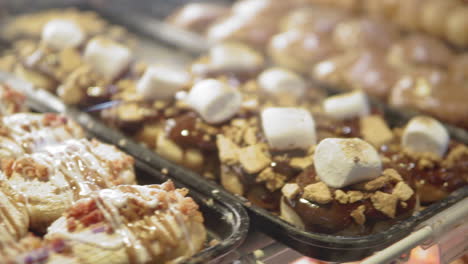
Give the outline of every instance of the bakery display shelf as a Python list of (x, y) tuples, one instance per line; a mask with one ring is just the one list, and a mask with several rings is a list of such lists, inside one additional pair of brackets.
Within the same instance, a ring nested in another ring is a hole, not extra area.
[[(72, 107), (66, 107), (54, 96), (44, 91), (31, 89), (36, 104), (46, 110), (65, 112), (101, 139), (115, 144), (144, 163), (149, 167), (154, 168), (206, 196), (215, 199), (225, 199), (234, 203), (239, 202), (245, 205), (251, 218), (252, 226), (269, 235), (281, 243), (296, 250), (302, 254), (327, 261), (341, 262), (359, 260), (387, 247), (403, 238), (421, 223), (468, 196), (468, 187), (457, 190), (445, 199), (428, 207), (424, 210), (382, 232), (376, 234), (363, 236), (339, 236), (308, 232), (299, 229), (285, 222), (278, 217), (265, 210), (250, 204), (247, 199), (229, 193), (213, 182), (203, 179), (200, 175), (167, 161), (148, 149), (117, 131), (109, 128), (89, 114)], [(196, 54), (205, 49), (210, 44), (199, 42), (190, 35), (181, 36), (179, 31), (172, 31), (166, 25), (156, 18), (141, 14), (135, 15), (127, 9), (121, 10), (117, 4), (107, 9), (100, 7), (96, 9), (86, 5), (80, 5), (81, 8), (91, 8), (117, 24), (123, 25), (148, 37), (160, 40), (164, 43), (183, 50), (187, 53)], [(395, 125), (407, 120), (406, 114), (380, 105)], [(452, 130), (452, 136), (467, 144), (468, 138), (464, 133)], [(272, 242), (272, 252), (278, 251), (283, 246)]]
[[(243, 242), (247, 234), (249, 226), (249, 220), (248, 215), (244, 208), (240, 204), (221, 194), (215, 197), (207, 196), (178, 180), (173, 178), (150, 166), (146, 163), (136, 158), (135, 166), (137, 178), (140, 184), (158, 184), (170, 179), (174, 181), (175, 185), (179, 188), (188, 188), (190, 191), (190, 196), (197, 202), (204, 217), (208, 235), (206, 243), (206, 248), (189, 259), (183, 263), (217, 263), (222, 258), (237, 247)], [(9, 86), (26, 94), (28, 98), (27, 103), (33, 111), (42, 112), (55, 112), (70, 113), (71, 118), (76, 117), (73, 112), (69, 112), (64, 105), (49, 94), (41, 90), (35, 90), (33, 86), (23, 81), (17, 79), (6, 73), (0, 72), (0, 82), (6, 82)], [(93, 129), (89, 129), (85, 132), (91, 137), (101, 138)], [(90, 124), (80, 123), (85, 129), (90, 127)], [(43, 104), (46, 100), (49, 104)]]

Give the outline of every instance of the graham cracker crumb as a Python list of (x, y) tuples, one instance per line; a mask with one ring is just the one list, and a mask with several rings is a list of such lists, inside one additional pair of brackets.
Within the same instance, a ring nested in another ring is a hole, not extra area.
[(322, 182), (317, 182), (319, 183), (311, 184), (307, 185), (304, 189), (304, 194), (303, 192), (302, 197), (310, 201), (315, 202), (322, 204), (324, 204), (328, 203), (332, 200), (332, 196), (330, 190), (326, 184)]
[(371, 195), (371, 200), (375, 208), (383, 213), (387, 216), (391, 218), (394, 218), (395, 216), (398, 199), (396, 196), (386, 193), (378, 191), (377, 192)]
[(418, 164), (418, 168), (421, 169), (432, 169), (435, 165), (433, 161), (429, 159), (423, 158), (420, 160), (419, 160)]
[(269, 167), (265, 169), (256, 177), (256, 182), (265, 182), (265, 187), (266, 185), (267, 189), (273, 192), (280, 188), (284, 186), (287, 177), (281, 174), (277, 173), (275, 173), (271, 167)]
[(336, 190), (334, 194), (335, 194), (335, 198), (339, 203), (343, 204), (347, 204), (349, 202), (349, 198), (346, 194), (346, 193), (341, 190)]
[(287, 183), (289, 184), (285, 184), (281, 190), (283, 195), (288, 199), (292, 199), (293, 198), (300, 192), (300, 188), (299, 188), (298, 184), (294, 183)]
[(252, 127), (248, 127), (244, 132), (244, 136), (243, 138), (244, 142), (248, 145), (253, 145), (257, 143), (258, 142), (257, 139), (256, 135), (257, 131), (256, 129)]
[(407, 208), (408, 204), (405, 202), (401, 201), (400, 204), (403, 208)]
[(414, 191), (405, 183), (401, 181), (400, 183), (399, 181), (393, 190), (392, 194), (397, 197), (398, 197), (398, 199), (402, 201), (406, 201), (411, 198), (411, 197), (414, 193)]
[(360, 190), (370, 191), (374, 191), (381, 188), (386, 184), (388, 183), (389, 178), (386, 176), (380, 176), (377, 178), (366, 182), (360, 183), (353, 185), (354, 188)]
[(335, 199), (339, 202), (343, 204), (349, 203), (353, 203), (361, 200), (364, 199), (364, 195), (362, 192), (358, 191), (351, 191), (345, 192), (341, 190), (336, 190), (335, 193)]
[(218, 135), (216, 143), (219, 150), (219, 155), (221, 162), (222, 162), (228, 165), (232, 165), (238, 162), (239, 158), (238, 154), (239, 148), (233, 141), (228, 138), (222, 135)]
[(351, 216), (357, 224), (361, 225), (365, 225), (364, 224), (366, 220), (365, 213), (364, 215), (365, 209), (366, 209), (364, 205), (361, 205), (350, 213)]
[(347, 194), (349, 198), (349, 203), (353, 203), (361, 200), (364, 199), (364, 194), (362, 192), (358, 191), (348, 191)]
[(377, 115), (370, 115), (360, 119), (360, 123), (361, 133), (364, 139), (376, 147), (380, 147), (382, 145), (391, 141), (394, 135), (381, 116)]
[(386, 169), (381, 173), (385, 176), (389, 177), (389, 179), (399, 182), (399, 181), (403, 181), (403, 179), (399, 173), (394, 169), (392, 169), (388, 168), (390, 169)]
[(293, 168), (300, 169), (302, 170), (307, 168), (308, 167), (313, 164), (313, 156), (311, 155), (312, 156), (300, 157), (295, 157), (291, 159), (290, 164)]
[(443, 161), (442, 166), (446, 168), (449, 168), (454, 166), (456, 162), (460, 160), (463, 156), (467, 156), (468, 158), (468, 147), (460, 144), (451, 150), (448, 154), (445, 160)]
[(263, 144), (257, 144), (243, 148), (241, 148), (238, 153), (240, 162), (246, 172), (251, 174), (256, 173), (268, 166), (271, 162), (270, 158), (265, 154)]

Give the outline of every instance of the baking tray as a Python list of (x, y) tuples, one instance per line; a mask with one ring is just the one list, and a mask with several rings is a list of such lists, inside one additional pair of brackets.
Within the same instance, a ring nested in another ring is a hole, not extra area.
[[(42, 91), (38, 91), (39, 95), (34, 96), (40, 106), (56, 111), (65, 112), (84, 126), (93, 134), (98, 136), (102, 140), (115, 144), (125, 151), (151, 167), (164, 172), (172, 178), (184, 183), (190, 188), (196, 190), (205, 195), (214, 199), (225, 199), (230, 201), (243, 203), (247, 209), (251, 218), (251, 224), (256, 228), (266, 233), (281, 242), (305, 255), (327, 261), (342, 262), (358, 260), (370, 255), (374, 252), (384, 248), (402, 238), (412, 231), (417, 225), (446, 208), (468, 196), (468, 187), (457, 190), (444, 200), (430, 206), (424, 210), (380, 233), (363, 236), (340, 236), (306, 232), (295, 227), (283, 221), (278, 217), (265, 210), (250, 204), (248, 200), (243, 197), (232, 195), (213, 182), (207, 180), (197, 174), (163, 159), (153, 152), (115, 130), (111, 129), (90, 115), (72, 107), (66, 107), (55, 97)], [(120, 24), (139, 31), (150, 37), (161, 38), (161, 35), (157, 34), (159, 24), (152, 24), (151, 27), (145, 26), (146, 22), (154, 19), (141, 15), (137, 17), (123, 16), (124, 12), (113, 9), (101, 13), (113, 23)], [(377, 103), (379, 107), (383, 108), (387, 117), (395, 126), (409, 119), (404, 114)], [(452, 136), (468, 144), (468, 136), (461, 132), (450, 129)], [(193, 48), (189, 53), (197, 53)], [(165, 43), (171, 43), (170, 39)]]

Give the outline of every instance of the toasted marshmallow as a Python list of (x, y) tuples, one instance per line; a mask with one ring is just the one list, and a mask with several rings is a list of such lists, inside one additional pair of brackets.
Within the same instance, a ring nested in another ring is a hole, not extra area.
[(263, 110), (261, 114), (263, 131), (271, 148), (277, 150), (308, 149), (316, 143), (316, 138), (315, 123), (311, 114), (306, 109), (283, 107), (270, 107)]
[(441, 157), (444, 155), (447, 150), (450, 138), (448, 133), (444, 126), (439, 122), (432, 118), (424, 116), (418, 116), (411, 119), (404, 130), (402, 138), (402, 146), (411, 151), (421, 153), (431, 153)]
[(146, 99), (153, 100), (164, 100), (169, 99), (172, 97), (190, 81), (190, 77), (188, 73), (182, 70), (172, 68), (165, 66), (159, 65), (150, 67), (146, 70), (144, 74), (138, 82), (136, 87), (136, 91)]
[(369, 115), (370, 109), (366, 94), (361, 91), (354, 91), (354, 92), (332, 96), (324, 100), (323, 107), (326, 114), (336, 119), (347, 119), (355, 117), (364, 116)]
[(49, 46), (55, 49), (62, 49), (70, 47), (74, 47), (78, 46), (84, 41), (85, 35), (81, 28), (74, 22), (70, 20), (60, 19), (55, 19), (50, 21), (43, 27), (42, 36), (42, 41)]
[(211, 62), (211, 67), (215, 70), (245, 70), (245, 71), (258, 69), (263, 65), (264, 61), (263, 56), (257, 52), (246, 45), (240, 43), (230, 42), (222, 43), (216, 45), (211, 49), (209, 54)]
[(235, 115), (241, 107), (242, 99), (241, 93), (236, 89), (214, 79), (206, 79), (195, 84), (190, 91), (186, 99), (186, 103), (192, 107), (207, 123), (220, 123), (229, 119)]
[(382, 167), (380, 158), (374, 147), (368, 143), (360, 139), (356, 138), (347, 139), (343, 138), (328, 138), (321, 141), (315, 149), (314, 158), (314, 164), (318, 177), (329, 186), (335, 188), (341, 188), (359, 182), (376, 178), (381, 175)]
[(276, 96), (281, 96), (287, 94), (291, 94), (297, 97), (304, 95), (306, 88), (306, 83), (303, 78), (299, 75), (293, 72), (286, 69), (280, 68), (271, 68), (264, 71), (259, 75), (258, 80), (261, 89), (269, 94)]
[(84, 54), (84, 58), (87, 63), (96, 71), (109, 81), (113, 80), (127, 68), (130, 63), (131, 59), (131, 52), (128, 48), (113, 41), (108, 39), (99, 37), (95, 37), (88, 43), (85, 49)]

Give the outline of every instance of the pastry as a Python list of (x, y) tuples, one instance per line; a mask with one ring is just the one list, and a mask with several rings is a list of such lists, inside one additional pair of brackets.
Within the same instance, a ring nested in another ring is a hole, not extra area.
[(281, 22), (281, 30), (286, 31), (294, 29), (298, 29), (303, 30), (308, 32), (321, 33), (325, 34), (330, 33), (335, 29), (336, 25), (345, 20), (349, 19), (350, 15), (346, 11), (334, 8), (318, 6), (311, 6), (313, 7), (301, 8), (292, 11), (286, 16), (285, 16)]
[(2, 174), (0, 177), (0, 219), (2, 219), (0, 226), (0, 253), (3, 244), (8, 243), (14, 243), (18, 241), (28, 233), (29, 221), (29, 217), (27, 209), (27, 201), (23, 195), (15, 191), (4, 178)]
[[(110, 26), (93, 13), (80, 12), (72, 9), (61, 12), (57, 10), (41, 12), (18, 17), (6, 26), (5, 34), (13, 39), (11, 44), (12, 49), (5, 52), (0, 59), (0, 69), (10, 72), (32, 83), (36, 86), (58, 94), (64, 102), (69, 104), (96, 103), (108, 98), (114, 91), (114, 82), (122, 77), (128, 71), (131, 59), (131, 51), (125, 44), (131, 45), (131, 41), (126, 32), (121, 28)], [(126, 44), (117, 43), (122, 42)]]
[(206, 231), (203, 225), (203, 218), (198, 209), (198, 205), (190, 198), (186, 197), (188, 190), (175, 188), (171, 181), (160, 185), (137, 186), (133, 185), (125, 185), (94, 192), (79, 200), (49, 227), (45, 239), (48, 241), (56, 239), (63, 239), (68, 244), (73, 255), (83, 263), (163, 263), (180, 261), (196, 253), (202, 248), (206, 238)]
[(177, 10), (166, 19), (168, 23), (177, 27), (185, 30), (199, 33), (203, 33), (208, 27), (221, 17), (227, 15), (229, 8), (218, 4), (210, 3), (190, 3)]
[(1, 100), (0, 109), (0, 115), (3, 116), (21, 112), (27, 111), (27, 108), (25, 100), (26, 99), (24, 95), (12, 89), (9, 85), (4, 83), (0, 83), (0, 102)]
[(23, 154), (36, 152), (47, 146), (56, 144), (65, 140), (75, 138), (84, 138), (84, 132), (80, 126), (76, 123), (63, 115), (51, 113), (44, 114), (28, 113), (18, 113), (2, 117), (0, 120), (1, 133), (0, 138), (0, 159), (21, 157)]
[(79, 140), (71, 139), (56, 145), (45, 146), (41, 151), (37, 151), (31, 154), (24, 154), (19, 157), (11, 159), (4, 159), (2, 163), (2, 170), (5, 177), (13, 189), (25, 196), (30, 220), (30, 226), (33, 230), (44, 231), (47, 226), (61, 215), (75, 201), (92, 191), (110, 187), (121, 184), (135, 184), (135, 177), (133, 169), (133, 159), (112, 146), (101, 143), (97, 141)]

